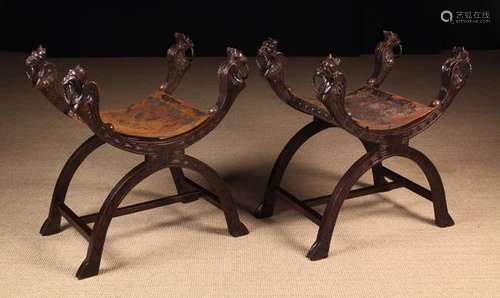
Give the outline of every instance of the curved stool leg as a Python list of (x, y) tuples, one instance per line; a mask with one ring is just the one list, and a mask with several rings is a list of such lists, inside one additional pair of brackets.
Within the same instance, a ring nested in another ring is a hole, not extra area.
[(181, 158), (172, 160), (169, 165), (169, 166), (186, 168), (197, 172), (202, 175), (213, 188), (219, 199), (220, 206), (224, 213), (226, 220), (229, 232), (234, 237), (242, 236), (249, 233), (248, 229), (245, 226), (240, 220), (237, 211), (236, 206), (233, 200), (230, 192), (222, 178), (217, 173), (217, 172), (207, 165), (199, 160), (193, 157), (184, 154)]
[(139, 183), (144, 179), (159, 170), (166, 167), (158, 166), (145, 161), (141, 163), (128, 172), (115, 186), (110, 193), (103, 204), (93, 228), (86, 257), (79, 268), (76, 275), (78, 279), (81, 279), (96, 275), (98, 274), (104, 243), (109, 225), (114, 213), (126, 195)]
[(430, 159), (421, 152), (413, 148), (409, 147), (402, 152), (398, 152), (396, 155), (408, 158), (416, 163), (424, 173), (428, 181), (432, 195), (432, 199), (435, 217), (435, 224), (440, 227), (448, 227), (454, 225), (454, 222), (448, 211), (444, 187), (438, 171)]
[[(382, 172), (382, 162), (380, 162), (372, 167), (372, 172), (374, 185), (376, 186), (385, 184), (387, 182)], [(377, 150), (377, 144), (374, 144), (360, 139), (360, 140), (365, 148), (366, 151), (368, 152), (372, 151)]]
[(57, 180), (53, 193), (48, 216), (44, 222), (40, 230), (40, 234), (45, 236), (57, 233), (60, 231), (61, 214), (58, 207), (63, 204), (66, 196), (67, 190), (74, 174), (86, 157), (96, 149), (105, 143), (95, 135), (80, 145), (74, 153), (70, 157), (65, 164)]
[(322, 121), (313, 121), (302, 128), (292, 137), (281, 152), (272, 169), (271, 174), (266, 189), (264, 199), (255, 211), (255, 216), (258, 218), (264, 218), (272, 216), (274, 211), (274, 206), (276, 201), (274, 187), (280, 186), (282, 178), (287, 167), (294, 155), (305, 142), (312, 137), (325, 129), (332, 127), (332, 125)]
[(340, 209), (349, 192), (352, 187), (363, 174), (375, 165), (379, 163), (383, 158), (379, 151), (372, 151), (367, 153), (353, 164), (340, 180), (334, 190), (324, 212), (316, 240), (308, 252), (307, 257), (312, 260), (319, 260), (327, 257), (334, 228)]
[(436, 225), (440, 227), (446, 227), (451, 226), (455, 223), (448, 212), (444, 189), (440, 176), (436, 168), (428, 158), (424, 154), (417, 150), (409, 147), (394, 151), (383, 157), (378, 151), (372, 151), (366, 154), (353, 165), (340, 180), (335, 189), (329, 201), (324, 213), (316, 241), (308, 252), (307, 257), (312, 260), (318, 260), (327, 257), (334, 228), (340, 209), (351, 188), (362, 175), (371, 168), (379, 164), (385, 159), (395, 156), (399, 156), (407, 158), (415, 162), (425, 174), (431, 189)]

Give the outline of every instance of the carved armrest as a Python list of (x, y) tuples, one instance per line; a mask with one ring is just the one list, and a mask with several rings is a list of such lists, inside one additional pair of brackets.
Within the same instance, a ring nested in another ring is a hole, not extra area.
[[(346, 79), (342, 73), (338, 68), (340, 60), (330, 55), (321, 63), (316, 72), (313, 79), (313, 83), (318, 99), (322, 101), (325, 106), (333, 116), (336, 123), (352, 134), (364, 140), (375, 143), (389, 142), (393, 139), (400, 139), (406, 141), (425, 130), (438, 120), (464, 85), (471, 71), (471, 66), (468, 52), (462, 47), (454, 47), (451, 57), (447, 58), (441, 69), (441, 86), (437, 98), (430, 103), (430, 108), (425, 107), (422, 114), (416, 113), (414, 118), (400, 126), (396, 126), (392, 128), (382, 129), (375, 128), (373, 129), (361, 125), (347, 110), (345, 101), (346, 93)], [(375, 90), (377, 95), (379, 93), (386, 95), (383, 91)], [(412, 102), (409, 100), (405, 99), (408, 104)], [(403, 100), (403, 96), (398, 99)], [(348, 96), (356, 96), (352, 94)]]
[(450, 105), (454, 98), (464, 86), (472, 70), (471, 62), (468, 51), (463, 47), (454, 47), (452, 51), (451, 56), (446, 59), (441, 68), (441, 85), (436, 99), (431, 102), (430, 106), (434, 107), (443, 112)]
[(99, 106), (100, 98), (97, 83), (88, 79), (86, 72), (83, 67), (79, 65), (74, 68), (69, 70), (67, 74), (63, 79), (63, 87), (65, 100), (70, 103), (70, 110), (72, 115), (77, 119), (85, 123), (90, 128), (92, 132), (98, 136), (104, 141), (112, 145), (131, 152), (137, 153), (141, 152), (140, 148), (133, 148), (133, 142), (127, 137), (114, 131), (113, 126), (109, 123), (104, 123), (100, 115), (100, 110)]
[(263, 42), (258, 51), (256, 59), (257, 65), (263, 76), (268, 82), (273, 90), (282, 101), (294, 108), (302, 112), (323, 120), (328, 122), (332, 122), (332, 117), (322, 104), (314, 98), (303, 96), (299, 96), (293, 93), (292, 89), (285, 83), (285, 70), (286, 58), (284, 54), (278, 50), (278, 43), (276, 40), (269, 38)]
[(189, 37), (184, 34), (176, 32), (174, 35), (176, 43), (169, 48), (167, 54), (167, 77), (161, 85), (159, 89), (171, 95), (180, 83), (184, 75), (190, 67), (192, 60), (194, 56), (194, 44)]
[(360, 139), (374, 143), (382, 143), (394, 136), (402, 138), (411, 131), (406, 132), (399, 129), (401, 128), (381, 130), (372, 130), (367, 127), (362, 126), (354, 119), (352, 114), (346, 108), (346, 78), (339, 69), (340, 59), (334, 57), (330, 54), (320, 65), (317, 69), (313, 78), (313, 85), (318, 99), (322, 101), (325, 106), (333, 117), (338, 126), (339, 126)]
[(111, 144), (125, 150), (137, 153), (141, 153), (145, 150), (156, 151), (160, 151), (179, 143), (186, 146), (195, 142), (210, 132), (223, 118), (233, 103), (236, 97), (245, 86), (245, 81), (248, 76), (248, 67), (246, 57), (239, 51), (232, 48), (227, 48), (227, 60), (220, 66), (218, 71), (219, 83), (219, 97), (214, 107), (209, 110), (207, 120), (199, 126), (191, 131), (189, 139), (184, 134), (166, 140), (150, 141), (143, 141), (125, 136), (114, 131), (112, 126), (103, 122), (100, 116), (99, 107), (99, 95), (96, 83), (87, 79), (87, 76), (83, 68), (79, 66), (69, 71), (67, 76), (64, 79), (64, 88), (65, 96), (70, 103), (75, 115), (81, 120), (87, 124), (92, 131), (102, 139)]
[(389, 31), (383, 31), (384, 37), (384, 41), (379, 42), (375, 50), (375, 62), (374, 69), (373, 73), (367, 81), (367, 86), (377, 88), (382, 84), (388, 74), (391, 70), (395, 63), (395, 60), (401, 56), (402, 52), (402, 46), (399, 38), (397, 34), (393, 32)]
[(84, 69), (80, 66), (70, 70), (61, 83), (58, 77), (58, 72), (56, 66), (46, 60), (46, 50), (40, 46), (26, 59), (26, 73), (35, 88), (41, 91), (56, 108), (66, 115), (72, 118), (83, 122), (88, 125), (90, 129), (104, 141), (126, 150), (137, 153), (141, 152), (142, 148), (134, 148), (134, 145), (129, 142), (127, 138), (113, 131), (111, 125), (103, 123), (99, 113), (99, 94), (96, 82), (88, 80)]

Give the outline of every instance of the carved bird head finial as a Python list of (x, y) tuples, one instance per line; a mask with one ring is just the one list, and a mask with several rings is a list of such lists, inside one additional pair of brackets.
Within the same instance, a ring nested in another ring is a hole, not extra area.
[(452, 51), (452, 55), (450, 58), (454, 59), (457, 61), (462, 61), (468, 63), (470, 63), (470, 58), (469, 53), (464, 47), (460, 46), (455, 46)]
[[(402, 54), (403, 48), (399, 37), (395, 32), (383, 30), (384, 37), (384, 41), (379, 42), (375, 50), (376, 59), (382, 59), (380, 62), (387, 67), (391, 67), (395, 63), (395, 59), (399, 58)], [(369, 85), (376, 83), (376, 78), (371, 78), (372, 82), (368, 81)]]
[(245, 63), (247, 62), (247, 58), (246, 57), (242, 52), (235, 48), (227, 47), (226, 51), (228, 60), (235, 63)]
[(395, 33), (391, 31), (383, 30), (384, 39), (384, 43), (390, 46), (394, 46), (400, 43), (401, 41), (398, 35)]
[(442, 66), (442, 75), (444, 86), (450, 88), (454, 89), (458, 89), (462, 88), (466, 81), (472, 70), (471, 61), (468, 51), (463, 47), (454, 47), (450, 56), (446, 60)]
[(248, 77), (249, 69), (246, 56), (239, 50), (235, 48), (227, 47), (226, 51), (228, 64), (235, 66), (232, 69), (232, 76), (233, 80), (239, 83), (243, 83), (246, 78)]
[(268, 54), (266, 55), (273, 54), (274, 54), (278, 52), (278, 41), (274, 39), (270, 38), (268, 38), (262, 42), (262, 44), (258, 51), (259, 56), (260, 55), (263, 55)]
[(176, 46), (180, 49), (186, 50), (186, 49), (194, 47), (194, 44), (190, 38), (186, 35), (182, 33), (176, 32), (174, 35), (176, 42)]
[(338, 70), (338, 66), (340, 65), (341, 61), (340, 59), (335, 57), (330, 53), (320, 64), (321, 65), (317, 68), (316, 73), (326, 77), (329, 78), (333, 78)]
[(43, 66), (46, 62), (46, 49), (40, 45), (37, 49), (32, 51), (25, 61), (26, 69), (26, 74), (28, 78), (32, 81), (33, 86), (36, 86), (41, 77), (43, 77)]
[(190, 38), (186, 35), (182, 33), (176, 32), (174, 36), (176, 43), (170, 46), (167, 52), (167, 56), (168, 56), (175, 60), (175, 64), (182, 65), (188, 66), (190, 61), (194, 58), (195, 53), (194, 52), (194, 44)]
[(46, 49), (41, 45), (39, 45), (38, 48), (32, 51), (30, 56), (26, 59), (26, 64), (28, 64), (38, 60), (45, 59), (46, 57)]
[(337, 68), (340, 65), (341, 61), (340, 59), (335, 57), (330, 53), (321, 63), (320, 67), (324, 69), (323, 70), (329, 73), (333, 73)]
[(338, 89), (339, 95), (341, 92), (345, 92), (345, 78), (341, 71), (340, 73), (339, 67), (341, 60), (335, 57), (330, 53), (320, 64), (321, 65), (317, 68), (313, 78), (313, 87), (318, 97), (321, 99), (333, 88)]
[(266, 78), (270, 79), (274, 79), (278, 78), (282, 76), (281, 72), (282, 72), (283, 65), (285, 62), (285, 58), (283, 54), (278, 51), (278, 41), (272, 38), (268, 38), (262, 42), (262, 44), (257, 53), (256, 61), (257, 65), (261, 72)]

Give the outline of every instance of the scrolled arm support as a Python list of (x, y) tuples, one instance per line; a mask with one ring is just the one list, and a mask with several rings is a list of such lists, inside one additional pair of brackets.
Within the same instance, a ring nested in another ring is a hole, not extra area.
[(468, 51), (461, 47), (454, 47), (451, 56), (446, 59), (441, 68), (441, 85), (436, 99), (431, 102), (430, 106), (438, 108), (442, 112), (450, 105), (454, 98), (463, 87), (472, 70), (471, 62)]
[(395, 60), (401, 56), (402, 52), (402, 47), (401, 42), (397, 34), (393, 32), (389, 31), (383, 31), (384, 35), (384, 41), (379, 42), (375, 50), (375, 64), (373, 73), (367, 81), (367, 86), (374, 88), (378, 88), (383, 82), (388, 74), (391, 70), (395, 63)]
[(454, 47), (452, 54), (443, 64), (441, 70), (441, 87), (437, 98), (430, 103), (435, 109), (423, 117), (403, 126), (391, 129), (383, 130), (371, 130), (365, 127), (358, 125), (344, 107), (344, 101), (346, 82), (344, 75), (338, 69), (340, 60), (330, 56), (325, 59), (315, 73), (313, 80), (318, 99), (322, 100), (325, 106), (334, 117), (336, 122), (347, 131), (361, 139), (374, 143), (390, 143), (393, 139), (398, 140), (406, 141), (423, 131), (437, 121), (451, 103), (453, 99), (465, 84), (467, 79), (471, 72), (471, 65), (468, 52), (463, 47)]
[(194, 44), (189, 37), (184, 34), (180, 33), (174, 33), (176, 43), (169, 48), (167, 54), (167, 77), (161, 85), (160, 90), (164, 91), (169, 94), (173, 93), (180, 83), (184, 75), (190, 67), (192, 60), (194, 56)]
[[(70, 70), (63, 80), (63, 84), (58, 83), (56, 67), (45, 60), (45, 49), (40, 47), (30, 55), (26, 61), (27, 75), (37, 89), (41, 90), (58, 109), (65, 114), (85, 123), (92, 131), (96, 135), (105, 142), (126, 151), (139, 154), (168, 154), (181, 148), (185, 148), (205, 136), (220, 122), (231, 106), (239, 92), (245, 87), (245, 81), (249, 71), (246, 57), (236, 49), (228, 48), (226, 62), (221, 65), (218, 72), (220, 94), (216, 105), (210, 110), (208, 120), (193, 130), (189, 137), (182, 135), (167, 139), (147, 140), (128, 136), (115, 132), (111, 124), (105, 123), (101, 119), (99, 109), (99, 93), (97, 83), (89, 80), (84, 69), (80, 65)], [(181, 67), (175, 68), (169, 75), (166, 82), (171, 85), (165, 85), (166, 90), (172, 90), (172, 83), (177, 84), (189, 65), (186, 57), (173, 55)], [(179, 46), (185, 49), (192, 47), (192, 42), (189, 47)]]
[(375, 143), (380, 143), (384, 141), (384, 136), (377, 132), (361, 126), (353, 119), (350, 113), (346, 111), (345, 107), (346, 83), (346, 79), (342, 72), (339, 69), (340, 59), (334, 57), (330, 54), (327, 58), (322, 61), (315, 73), (313, 79), (313, 85), (317, 98), (322, 101), (324, 105), (335, 120), (336, 124), (355, 136), (363, 140)]
[(217, 74), (218, 74), (219, 86), (219, 96), (216, 103), (209, 111), (209, 118), (208, 122), (213, 125), (221, 121), (234, 102), (239, 93), (243, 90), (246, 85), (245, 81), (248, 77), (249, 69), (247, 62), (247, 59), (243, 53), (237, 49), (228, 47), (227, 50), (227, 56), (226, 61), (219, 66)]
[(83, 122), (101, 139), (106, 142), (123, 150), (139, 154), (159, 152), (161, 149), (169, 147), (174, 142), (159, 142), (150, 146), (147, 142), (130, 138), (115, 132), (110, 124), (103, 123), (99, 113), (99, 95), (98, 88), (96, 83), (88, 80), (85, 70), (79, 66), (70, 70), (61, 83), (58, 77), (58, 73), (55, 65), (46, 60), (46, 51), (41, 45), (38, 49), (34, 50), (26, 60), (26, 73), (35, 88), (42, 92), (56, 108), (66, 115), (75, 119)]
[(70, 107), (62, 93), (62, 87), (58, 79), (58, 72), (56, 66), (46, 60), (46, 49), (41, 46), (39, 46), (36, 50), (32, 51), (25, 61), (26, 69), (26, 74), (28, 78), (32, 83), (34, 87), (44, 94), (51, 103), (59, 110), (70, 117)]
[(178, 150), (180, 145), (186, 147), (194, 143), (205, 136), (215, 128), (222, 120), (229, 110), (238, 95), (245, 88), (245, 81), (248, 76), (249, 69), (247, 63), (247, 59), (242, 52), (233, 48), (227, 48), (227, 58), (225, 62), (221, 64), (218, 70), (219, 88), (219, 96), (215, 105), (209, 109), (208, 115), (208, 119), (193, 130), (187, 138), (180, 136), (158, 143), (158, 148), (164, 150), (173, 144), (178, 144), (174, 146)]
[(116, 147), (130, 152), (142, 154), (147, 148), (141, 144), (141, 142), (135, 141), (114, 131), (112, 125), (103, 122), (100, 116), (99, 105), (100, 98), (97, 83), (89, 80), (83, 67), (79, 66), (69, 70), (67, 74), (63, 79), (64, 97), (69, 106), (69, 110), (68, 114), (77, 119), (83, 122), (100, 138), (104, 141)]

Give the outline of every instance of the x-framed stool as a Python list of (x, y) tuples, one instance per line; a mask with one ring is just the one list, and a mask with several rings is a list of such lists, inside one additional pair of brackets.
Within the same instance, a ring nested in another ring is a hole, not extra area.
[[(471, 66), (468, 52), (463, 47), (455, 47), (451, 55), (441, 67), (441, 85), (438, 95), (427, 105), (381, 90), (380, 86), (402, 52), (402, 48), (399, 37), (393, 32), (384, 31), (385, 40), (379, 43), (375, 50), (375, 70), (364, 86), (346, 95), (346, 79), (339, 69), (340, 59), (329, 56), (322, 62), (313, 77), (313, 84), (317, 98), (296, 96), (285, 82), (284, 70), (285, 66), (285, 57), (277, 48), (278, 42), (271, 39), (264, 41), (258, 52), (257, 63), (262, 73), (280, 99), (295, 109), (313, 116), (313, 121), (304, 127), (289, 141), (280, 154), (273, 167), (263, 201), (258, 207), (255, 214), (259, 218), (272, 217), (277, 194), (293, 207), (319, 226), (318, 236), (306, 256), (311, 260), (327, 258), (335, 224), (343, 202), (348, 199), (403, 187), (433, 202), (436, 226), (447, 227), (455, 224), (448, 212), (444, 189), (439, 173), (429, 158), (409, 145), (410, 139), (427, 129), (441, 117), (465, 83), (471, 71)], [(281, 181), (286, 169), (294, 154), (306, 141), (319, 132), (330, 127), (340, 127), (359, 139), (368, 152), (355, 162), (342, 177), (331, 194), (315, 198), (300, 200), (281, 187)], [(382, 164), (384, 160), (396, 156), (406, 158), (416, 163), (424, 173), (430, 185), (430, 189), (425, 188), (389, 169)], [(373, 186), (350, 190), (361, 176), (371, 168), (373, 176)], [(323, 216), (311, 207), (327, 203)]]
[[(108, 228), (113, 217), (124, 215), (179, 202), (188, 203), (202, 197), (223, 211), (230, 234), (235, 237), (247, 234), (248, 230), (240, 220), (231, 195), (223, 180), (214, 170), (204, 163), (186, 154), (185, 149), (205, 136), (219, 124), (230, 108), (239, 93), (245, 86), (248, 70), (246, 57), (237, 49), (227, 48), (227, 60), (218, 68), (219, 94), (217, 104), (207, 112), (201, 111), (172, 95), (190, 65), (193, 54), (193, 43), (185, 34), (175, 33), (176, 43), (169, 48), (167, 56), (168, 75), (157, 91), (129, 107), (99, 111), (99, 94), (96, 82), (88, 80), (85, 70), (79, 66), (70, 70), (61, 83), (58, 79), (55, 65), (46, 60), (46, 51), (41, 46), (26, 59), (27, 75), (33, 84), (38, 89), (64, 114), (87, 125), (94, 134), (75, 151), (65, 164), (56, 183), (51, 202), (49, 214), (40, 231), (41, 235), (51, 235), (61, 231), (61, 217), (65, 218), (89, 243), (86, 257), (76, 273), (78, 280), (98, 274), (105, 240)], [(143, 155), (146, 159), (127, 173), (113, 188), (97, 213), (81, 216), (76, 215), (65, 203), (66, 193), (72, 178), (76, 171), (89, 154), (105, 143), (128, 152)], [(140, 182), (154, 173), (168, 167), (172, 174), (178, 194), (124, 207), (118, 207), (126, 195)], [(184, 176), (183, 169), (193, 170), (205, 178), (212, 188), (213, 193)], [(92, 229), (86, 224), (94, 222)]]

